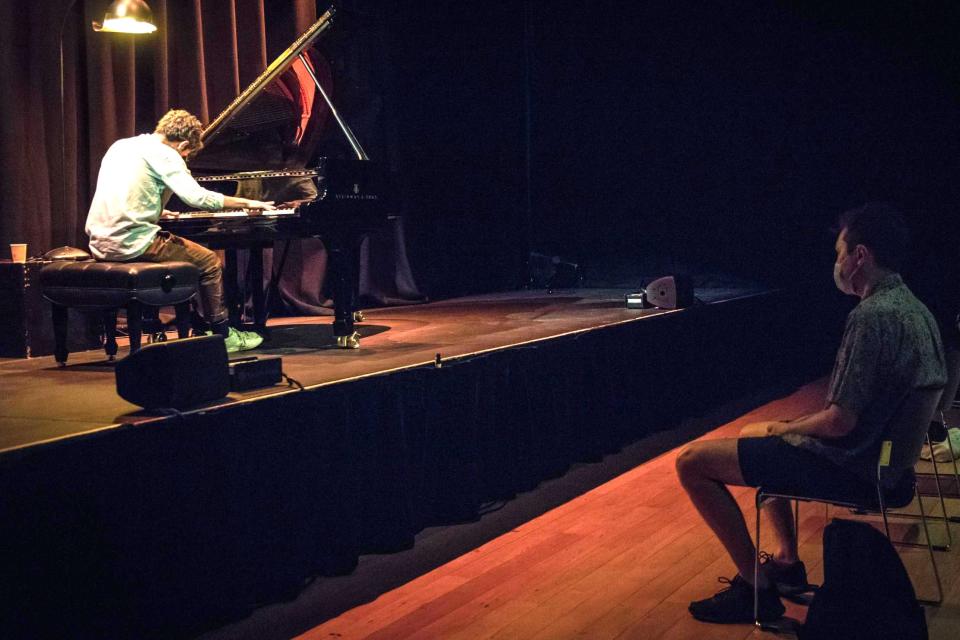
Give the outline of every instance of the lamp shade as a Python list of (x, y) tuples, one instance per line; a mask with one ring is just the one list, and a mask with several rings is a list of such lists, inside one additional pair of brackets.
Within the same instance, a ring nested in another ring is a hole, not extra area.
[(142, 0), (115, 0), (109, 7), (102, 23), (94, 22), (92, 27), (95, 31), (104, 32), (142, 34), (156, 32), (156, 27), (153, 23), (152, 11), (147, 3)]

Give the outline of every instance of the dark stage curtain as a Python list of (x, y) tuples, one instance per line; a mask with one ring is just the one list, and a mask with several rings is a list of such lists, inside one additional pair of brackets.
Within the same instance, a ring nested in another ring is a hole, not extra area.
[[(157, 118), (170, 108), (185, 108), (209, 122), (318, 16), (316, 0), (233, 0), (218, 2), (195, 0), (152, 0), (157, 33), (145, 36), (95, 33), (90, 27), (91, 20), (102, 20), (108, 1), (92, 0), (37, 2), (18, 0), (0, 3), (0, 71), (4, 79), (0, 103), (2, 169), (0, 173), (0, 248), (11, 242), (27, 242), (32, 257), (61, 245), (87, 246), (83, 229), (87, 207), (94, 191), (100, 159), (113, 140), (152, 130)], [(402, 226), (396, 221), (364, 242), (360, 272), (360, 296), (366, 304), (398, 303), (420, 298), (406, 258)], [(296, 242), (279, 289), (287, 307), (299, 313), (322, 313), (329, 302), (324, 292), (326, 255), (321, 241)], [(369, 109), (359, 108), (354, 130), (367, 147), (381, 151), (385, 145), (376, 139), (387, 129), (378, 110), (372, 119)], [(365, 88), (366, 94), (348, 96), (354, 104), (383, 102), (375, 84), (356, 77), (338, 77), (339, 85)], [(58, 45), (61, 22), (63, 26), (65, 127), (61, 127)], [(361, 64), (341, 65), (335, 71), (343, 76), (367, 72)], [(376, 38), (353, 42), (340, 40), (341, 46), (376, 48)], [(378, 62), (347, 50), (344, 59)], [(338, 105), (348, 118), (353, 114)]]

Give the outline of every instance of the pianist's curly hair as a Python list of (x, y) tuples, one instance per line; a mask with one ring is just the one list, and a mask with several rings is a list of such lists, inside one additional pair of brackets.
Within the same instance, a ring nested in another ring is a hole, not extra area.
[(203, 146), (200, 139), (203, 128), (201, 123), (197, 117), (182, 109), (175, 109), (167, 112), (159, 121), (154, 133), (163, 134), (169, 141), (187, 141), (194, 152), (199, 150)]

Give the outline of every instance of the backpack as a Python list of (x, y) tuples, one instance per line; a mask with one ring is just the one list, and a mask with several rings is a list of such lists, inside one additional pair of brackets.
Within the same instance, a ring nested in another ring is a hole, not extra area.
[(924, 610), (917, 602), (913, 586), (900, 558), (887, 538), (875, 528), (863, 522), (835, 519), (824, 529), (824, 581), (811, 602), (805, 624), (799, 629), (799, 640), (879, 640), (926, 640), (928, 636)]

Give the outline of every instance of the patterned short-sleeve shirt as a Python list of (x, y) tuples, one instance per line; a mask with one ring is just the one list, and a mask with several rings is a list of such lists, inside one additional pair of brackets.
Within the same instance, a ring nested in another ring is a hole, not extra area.
[(928, 309), (912, 293), (898, 274), (891, 274), (878, 281), (873, 291), (850, 312), (829, 385), (826, 403), (835, 404), (856, 414), (858, 423), (851, 433), (836, 439), (823, 439), (791, 434), (783, 437), (789, 443), (817, 453), (871, 481), (876, 481), (876, 467), (884, 430), (905, 394), (912, 389), (943, 386), (946, 382), (945, 356), (937, 323)]

